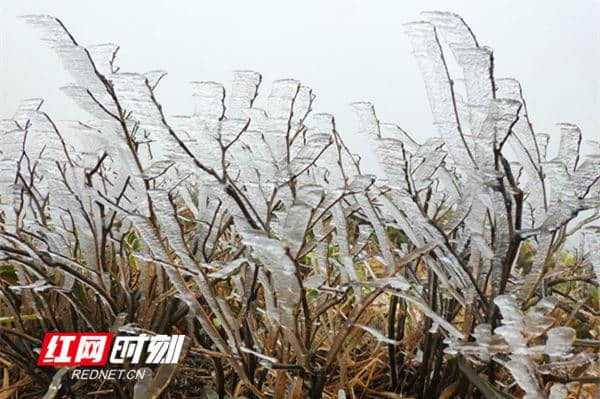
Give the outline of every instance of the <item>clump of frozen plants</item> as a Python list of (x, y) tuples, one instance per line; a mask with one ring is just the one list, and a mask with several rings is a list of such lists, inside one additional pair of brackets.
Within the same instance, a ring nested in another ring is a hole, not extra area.
[[(8, 389), (20, 390), (20, 397), (75, 397), (100, 390), (115, 398), (203, 397), (292, 398), (416, 397), (557, 398), (592, 395), (598, 382), (600, 231), (595, 223), (600, 213), (600, 143), (583, 139), (579, 127), (563, 122), (556, 156), (547, 152), (550, 137), (534, 130), (517, 80), (495, 77), (492, 49), (481, 45), (459, 15), (427, 11), (420, 21), (404, 25), (424, 79), (438, 137), (420, 143), (396, 125), (378, 120), (372, 103), (354, 103), (361, 138), (377, 156), (385, 176), (363, 174), (359, 159), (345, 145), (331, 115), (311, 112), (315, 98), (310, 88), (293, 79), (274, 81), (268, 94), (260, 95), (261, 75), (250, 71), (236, 71), (229, 89), (216, 82), (192, 82), (194, 114), (172, 117), (158, 100), (156, 89), (165, 72), (129, 73), (118, 70), (116, 45), (83, 46), (52, 16), (25, 16), (24, 20), (42, 31), (44, 40), (57, 52), (75, 81), (61, 90), (90, 116), (86, 121), (56, 122), (43, 111), (41, 99), (25, 100), (11, 119), (0, 121), (0, 357)], [(149, 366), (153, 374), (139, 381), (83, 381), (70, 379), (68, 370), (35, 366), (44, 331), (182, 334), (187, 336), (180, 364)]]

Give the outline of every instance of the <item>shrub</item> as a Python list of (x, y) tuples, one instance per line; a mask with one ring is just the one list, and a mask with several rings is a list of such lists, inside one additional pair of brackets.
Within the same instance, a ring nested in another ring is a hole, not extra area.
[[(61, 90), (90, 115), (89, 122), (55, 123), (36, 99), (24, 101), (12, 119), (1, 122), (0, 244), (2, 317), (0, 360), (36, 396), (43, 389), (47, 398), (107, 389), (110, 396), (126, 398), (191, 397), (389, 397), (565, 397), (569, 389), (591, 394), (589, 384), (597, 383), (598, 318), (599, 232), (592, 224), (600, 215), (600, 155), (598, 142), (583, 142), (591, 151), (584, 156), (578, 127), (562, 123), (558, 155), (551, 160), (547, 153), (548, 136), (533, 131), (518, 81), (494, 78), (492, 50), (479, 44), (462, 18), (450, 13), (423, 13), (425, 20), (405, 25), (423, 76), (439, 137), (419, 143), (396, 125), (379, 121), (371, 103), (355, 103), (360, 136), (377, 155), (385, 175), (379, 178), (361, 173), (360, 161), (345, 145), (331, 115), (311, 113), (314, 96), (311, 89), (292, 79), (275, 81), (267, 98), (257, 98), (262, 76), (252, 71), (236, 71), (230, 91), (213, 82), (193, 82), (194, 115), (169, 118), (155, 92), (165, 72), (124, 73), (116, 65), (116, 45), (81, 46), (56, 17), (28, 16), (23, 19), (41, 30), (75, 80)], [(186, 359), (177, 366), (163, 365), (153, 369), (153, 377), (139, 382), (70, 381), (65, 368), (56, 371), (34, 366), (43, 331), (110, 331), (117, 333), (187, 334)], [(448, 65), (452, 60), (464, 81), (450, 77)], [(569, 240), (576, 232), (585, 232), (581, 239)]]

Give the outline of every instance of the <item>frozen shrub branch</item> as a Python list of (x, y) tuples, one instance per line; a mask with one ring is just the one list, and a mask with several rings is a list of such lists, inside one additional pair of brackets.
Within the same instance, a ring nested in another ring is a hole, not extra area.
[[(600, 144), (583, 140), (577, 125), (561, 124), (558, 156), (548, 159), (547, 136), (534, 132), (518, 81), (495, 78), (493, 50), (480, 44), (463, 20), (452, 13), (426, 12), (421, 21), (404, 25), (424, 79), (438, 137), (419, 143), (399, 127), (379, 120), (372, 103), (354, 103), (360, 136), (377, 155), (384, 177), (362, 174), (359, 159), (346, 147), (331, 115), (313, 113), (313, 90), (292, 79), (274, 81), (266, 98), (259, 97), (262, 77), (253, 71), (236, 71), (229, 92), (216, 82), (193, 82), (194, 114), (169, 118), (155, 91), (165, 72), (125, 73), (117, 67), (117, 45), (81, 46), (56, 17), (27, 15), (24, 20), (38, 28), (75, 80), (62, 91), (91, 116), (87, 122), (56, 123), (41, 110), (42, 100), (25, 100), (11, 119), (0, 122), (0, 315), (11, 327), (0, 329), (0, 357), (49, 385), (46, 398), (56, 397), (67, 384), (64, 368), (53, 374), (33, 366), (42, 331), (184, 332), (190, 339), (185, 362), (212, 370), (213, 385), (202, 388), (220, 397), (340, 397), (385, 391), (425, 398), (439, 396), (557, 398), (567, 390), (566, 383), (597, 383), (598, 311), (600, 234), (594, 223), (600, 216)], [(117, 397), (157, 398), (181, 377), (176, 367), (158, 367), (150, 379), (112, 388)], [(591, 326), (584, 337), (581, 325)]]

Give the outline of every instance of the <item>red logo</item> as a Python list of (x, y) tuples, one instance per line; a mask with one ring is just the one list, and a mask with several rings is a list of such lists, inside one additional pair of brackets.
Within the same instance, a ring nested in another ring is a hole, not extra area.
[(46, 333), (44, 338), (37, 365), (40, 366), (102, 366), (106, 364), (113, 335), (112, 333)]

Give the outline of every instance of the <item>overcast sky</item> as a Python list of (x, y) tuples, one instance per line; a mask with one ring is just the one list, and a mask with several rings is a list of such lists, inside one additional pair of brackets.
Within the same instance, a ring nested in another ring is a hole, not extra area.
[(312, 87), (318, 95), (314, 111), (334, 113), (340, 131), (354, 149), (359, 150), (360, 143), (353, 139), (356, 121), (349, 107), (350, 102), (365, 100), (374, 102), (381, 121), (396, 122), (419, 139), (434, 135), (424, 88), (407, 39), (402, 32), (402, 24), (419, 18), (419, 11), (437, 9), (457, 12), (463, 16), (482, 43), (495, 49), (496, 77), (511, 76), (521, 81), (536, 131), (549, 133), (555, 138), (557, 122), (572, 122), (581, 126), (586, 139), (600, 139), (599, 100), (600, 3), (596, 0), (441, 1), (364, 1), (360, 0), (296, 1), (241, 1), (107, 0), (85, 1), (0, 0), (1, 51), (0, 56), (0, 117), (10, 117), (21, 98), (45, 97), (45, 108), (59, 120), (77, 117), (74, 105), (57, 90), (70, 81), (57, 57), (40, 41), (36, 31), (15, 18), (18, 14), (45, 13), (61, 18), (78, 40), (85, 45), (112, 42), (121, 45), (119, 64), (124, 71), (144, 72), (155, 69), (165, 69), (170, 73), (161, 84), (159, 98), (170, 115), (192, 112), (189, 81), (214, 80), (228, 84), (233, 69), (253, 69), (263, 74), (262, 94), (267, 92), (273, 79), (293, 77)]

